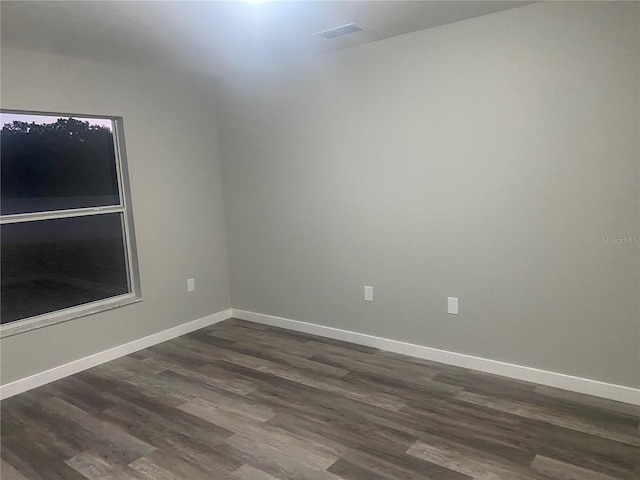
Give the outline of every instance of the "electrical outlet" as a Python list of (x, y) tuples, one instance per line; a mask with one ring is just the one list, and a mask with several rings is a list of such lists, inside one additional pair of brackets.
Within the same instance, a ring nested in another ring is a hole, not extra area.
[(448, 314), (458, 315), (459, 310), (458, 307), (458, 300), (460, 300), (456, 297), (448, 297)]
[(195, 280), (194, 278), (190, 278), (188, 279), (187, 280), (187, 292), (191, 292), (195, 291)]
[(372, 302), (373, 300), (373, 287), (371, 286), (364, 286), (364, 300)]

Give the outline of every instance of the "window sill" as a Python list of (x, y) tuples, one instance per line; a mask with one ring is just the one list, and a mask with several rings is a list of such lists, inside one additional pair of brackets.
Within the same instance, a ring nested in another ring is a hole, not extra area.
[(141, 302), (142, 298), (133, 294), (128, 294), (67, 309), (57, 312), (42, 315), (1, 325), (0, 328), (0, 338), (4, 338), (56, 324), (114, 309), (136, 303)]

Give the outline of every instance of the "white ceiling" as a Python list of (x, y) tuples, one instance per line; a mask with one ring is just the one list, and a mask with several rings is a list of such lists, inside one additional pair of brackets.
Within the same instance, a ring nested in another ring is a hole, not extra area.
[[(4, 46), (78, 57), (119, 64), (180, 69), (217, 76), (239, 69), (277, 62), (295, 61), (301, 57), (351, 46), (524, 5), (532, 2), (495, 1), (276, 1), (257, 4), (239, 1), (11, 1), (0, 2), (1, 40)], [(330, 40), (311, 36), (316, 32), (352, 22), (363, 28), (362, 32)]]

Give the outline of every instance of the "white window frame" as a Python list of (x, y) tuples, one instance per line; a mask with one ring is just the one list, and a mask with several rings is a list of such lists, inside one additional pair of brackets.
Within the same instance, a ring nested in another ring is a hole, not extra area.
[(142, 296), (136, 247), (130, 187), (123, 134), (124, 128), (122, 117), (103, 115), (73, 114), (54, 112), (41, 112), (1, 109), (2, 113), (51, 116), (63, 118), (98, 119), (111, 120), (120, 203), (117, 205), (4, 215), (0, 215), (0, 225), (33, 221), (117, 213), (121, 215), (123, 230), (123, 243), (126, 250), (126, 264), (129, 292), (124, 294), (23, 319), (0, 325), (0, 339), (24, 332), (75, 319), (142, 301)]

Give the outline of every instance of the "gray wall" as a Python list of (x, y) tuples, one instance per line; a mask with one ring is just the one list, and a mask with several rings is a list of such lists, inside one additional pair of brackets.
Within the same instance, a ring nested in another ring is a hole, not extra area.
[[(605, 244), (602, 237), (640, 236), (639, 114), (639, 4), (553, 2), (535, 4), (316, 57), (300, 65), (221, 80), (216, 91), (229, 244), (232, 299), (233, 307), (367, 333), (467, 354), (635, 387), (640, 386), (640, 246)], [(446, 315), (446, 296), (460, 296), (460, 316)], [(363, 302), (363, 284), (375, 287), (375, 302)]]
[[(220, 168), (212, 90), (210, 84), (186, 78), (86, 61), (2, 48), (1, 108), (122, 116), (129, 164), (143, 298), (141, 303), (10, 337), (0, 340), (3, 384), (198, 318), (230, 308), (225, 226), (223, 211)], [(186, 291), (187, 277), (195, 277), (197, 290), (189, 295)]]

